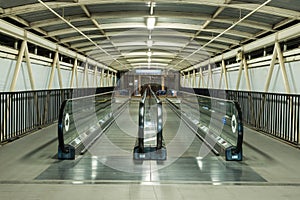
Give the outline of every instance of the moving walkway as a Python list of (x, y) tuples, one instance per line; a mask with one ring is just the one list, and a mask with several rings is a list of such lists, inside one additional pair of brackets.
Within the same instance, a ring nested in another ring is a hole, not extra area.
[[(147, 97), (147, 91), (143, 96), (140, 101), (137, 115), (138, 119), (138, 134), (134, 136), (137, 141), (133, 151), (133, 158), (145, 160), (166, 160), (166, 149), (172, 141), (164, 141), (162, 134), (164, 125), (162, 116), (167, 107), (163, 104), (167, 103), (177, 116), (217, 155), (224, 155), (227, 160), (242, 160), (243, 127), (240, 108), (236, 102), (197, 95), (191, 93), (176, 91), (174, 96), (165, 98), (163, 102), (157, 98), (154, 92), (150, 90), (148, 92), (152, 98)], [(113, 91), (106, 93), (68, 100), (63, 103), (61, 107), (58, 128), (58, 138), (59, 142), (58, 153), (58, 159), (75, 159), (75, 155), (84, 153), (94, 144), (126, 108), (127, 110), (132, 101), (128, 92)], [(165, 133), (166, 137), (172, 134), (176, 134), (176, 130)], [(152, 125), (152, 130), (147, 127), (147, 123)], [(151, 137), (147, 138), (145, 133), (149, 133)], [(173, 135), (170, 138), (176, 137)]]

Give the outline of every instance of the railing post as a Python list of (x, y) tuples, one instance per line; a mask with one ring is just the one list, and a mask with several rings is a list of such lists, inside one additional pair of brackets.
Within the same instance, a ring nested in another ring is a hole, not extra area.
[(8, 139), (8, 135), (7, 137), (8, 131), (6, 131), (10, 128), (7, 127), (7, 121), (10, 122), (10, 115), (11, 99), (11, 95), (9, 94), (7, 94), (5, 99), (6, 101), (5, 105), (7, 106), (3, 106), (4, 110), (3, 123), (2, 129), (1, 129), (3, 132), (3, 140), (4, 140)]
[[(299, 122), (300, 118), (300, 100), (299, 96), (296, 97), (297, 107), (297, 119), (296, 117), (297, 121)], [(298, 137), (297, 139), (298, 147), (300, 144), (300, 130), (299, 125), (300, 127), (299, 123), (298, 123), (296, 123), (296, 133), (298, 134), (297, 137)]]

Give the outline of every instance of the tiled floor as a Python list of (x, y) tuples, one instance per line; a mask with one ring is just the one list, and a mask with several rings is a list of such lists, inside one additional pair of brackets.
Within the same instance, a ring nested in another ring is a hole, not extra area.
[[(179, 158), (171, 164), (166, 163), (167, 167), (156, 170), (154, 169), (157, 165), (156, 161), (145, 161), (137, 165), (141, 171), (132, 173), (133, 172), (120, 171), (105, 165), (100, 158), (86, 156), (78, 161), (62, 161), (52, 165), (35, 179), (40, 180), (56, 180), (97, 181), (105, 181), (109, 180), (114, 181), (145, 182), (152, 182), (156, 183), (161, 182), (211, 182), (266, 182), (266, 180), (264, 179), (248, 166), (235, 162), (227, 163), (214, 156), (208, 156), (202, 159), (189, 157)], [(132, 159), (132, 157), (105, 157), (105, 162), (117, 162), (119, 165), (134, 166), (127, 163)], [(162, 162), (160, 165), (164, 165)]]
[[(244, 161), (236, 163), (227, 163), (224, 159), (211, 154), (203, 159), (198, 157), (199, 149), (198, 141), (193, 141), (183, 155), (165, 168), (158, 170), (150, 170), (144, 174), (135, 173), (135, 177), (129, 172), (121, 172), (103, 165), (99, 158), (108, 160), (103, 155), (115, 157), (115, 153), (110, 150), (102, 152), (103, 148), (94, 148), (95, 152), (102, 153), (97, 155), (86, 155), (74, 161), (58, 161), (55, 156), (57, 150), (56, 131), (56, 124), (16, 141), (0, 147), (0, 199), (22, 199), (26, 200), (49, 199), (62, 199), (66, 200), (85, 199), (167, 199), (220, 199), (224, 200), (245, 199), (273, 199), (300, 199), (300, 153), (299, 149), (294, 148), (249, 129), (245, 128)], [(123, 135), (122, 140), (115, 137), (118, 133), (117, 128), (112, 126), (112, 134), (104, 140), (99, 140), (98, 144), (107, 149), (108, 140), (118, 145), (122, 150), (121, 157), (132, 156), (131, 152), (135, 141), (131, 141), (129, 136)], [(179, 127), (170, 114), (169, 117), (170, 123), (166, 125), (166, 129), (172, 130)], [(180, 146), (191, 138), (181, 136), (175, 144)], [(177, 154), (176, 148), (170, 147), (168, 151), (170, 158)], [(145, 161), (145, 166), (159, 166), (153, 161)], [(174, 135), (166, 135), (166, 140), (174, 138)], [(213, 181), (211, 176), (218, 176), (219, 180)], [(241, 173), (236, 176), (236, 169), (242, 169)], [(87, 176), (78, 177), (80, 173)], [(115, 159), (115, 164), (121, 163)], [(233, 178), (229, 177), (239, 177), (241, 179)], [(83, 167), (89, 165), (88, 169)]]
[(201, 199), (214, 200), (218, 199), (227, 200), (251, 200), (255, 199), (272, 200), (294, 200), (299, 199), (300, 193), (299, 186), (250, 186), (246, 185), (237, 186), (227, 185), (217, 186), (197, 184), (189, 185), (179, 184), (157, 185), (152, 185), (120, 184), (83, 185), (50, 184), (1, 184), (0, 193), (2, 199), (44, 200), (62, 199), (67, 200), (80, 200), (85, 199), (94, 200), (114, 200), (118, 199), (127, 200), (180, 200)]

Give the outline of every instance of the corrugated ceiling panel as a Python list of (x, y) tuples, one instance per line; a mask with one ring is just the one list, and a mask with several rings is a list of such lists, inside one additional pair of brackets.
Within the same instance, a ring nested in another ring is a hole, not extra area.
[(94, 5), (87, 5), (87, 8), (91, 13), (96, 14), (94, 13), (109, 12), (126, 11), (149, 11), (149, 7), (145, 4), (147, 3), (120, 3), (116, 4), (110, 3), (112, 4)]
[(176, 3), (178, 4), (170, 3), (157, 3), (155, 10), (160, 11), (166, 11), (181, 12), (194, 13), (198, 13), (202, 15), (206, 14), (210, 14), (214, 13), (217, 9), (217, 7), (204, 5), (190, 4), (184, 4)]
[(58, 17), (51, 12), (47, 10), (43, 11), (38, 11), (22, 14), (18, 16), (30, 23), (32, 22), (44, 20), (56, 18)]

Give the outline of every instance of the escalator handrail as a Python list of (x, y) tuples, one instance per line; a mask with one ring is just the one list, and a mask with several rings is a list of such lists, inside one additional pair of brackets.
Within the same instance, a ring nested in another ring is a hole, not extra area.
[(141, 101), (142, 103), (146, 103), (145, 102), (147, 96), (147, 93), (148, 89), (146, 89), (143, 94)]
[(162, 147), (162, 143), (163, 137), (162, 132), (163, 122), (163, 118), (162, 103), (160, 99), (159, 98), (151, 88), (149, 88), (150, 92), (155, 99), (157, 106), (157, 149), (161, 149)]
[(144, 152), (144, 125), (145, 109), (145, 103), (147, 95), (147, 90), (149, 89), (146, 89), (143, 94), (142, 98), (139, 103), (139, 110), (138, 127), (138, 140), (139, 152), (142, 153)]
[(139, 152), (142, 153), (144, 152), (144, 130), (145, 106), (145, 102), (149, 89), (150, 96), (153, 96), (156, 102), (157, 106), (157, 149), (161, 149), (162, 147), (162, 139), (163, 141), (162, 132), (162, 127), (163, 123), (162, 114), (162, 103), (161, 101), (156, 95), (150, 87), (148, 88), (147, 88), (143, 94), (141, 101), (140, 99), (139, 108), (139, 123), (138, 136), (138, 140)]
[(212, 97), (205, 96), (191, 93), (183, 91), (180, 91), (180, 93), (184, 93), (189, 95), (193, 95), (198, 97), (209, 98), (211, 99), (223, 101), (233, 103), (238, 114), (236, 118), (237, 120), (237, 127), (238, 131), (237, 132), (237, 140), (235, 148), (233, 149), (233, 153), (236, 154), (240, 153), (242, 150), (243, 136), (244, 134), (243, 129), (242, 112), (240, 105), (237, 101)]
[(67, 153), (67, 148), (66, 150), (64, 142), (63, 125), (64, 110), (66, 106), (66, 105), (69, 100), (68, 98), (66, 101), (65, 99), (61, 105), (59, 112), (58, 125), (58, 142), (59, 147), (63, 153)]
[(68, 153), (68, 149), (65, 147), (64, 138), (64, 134), (63, 130), (64, 126), (63, 125), (64, 111), (67, 104), (70, 101), (83, 99), (98, 96), (96, 95), (100, 95), (113, 94), (114, 92), (110, 91), (112, 92), (107, 92), (94, 95), (92, 95), (81, 97), (71, 99), (67, 99), (62, 102), (59, 112), (58, 123), (58, 145), (60, 149), (63, 153)]
[(151, 88), (149, 88), (150, 92), (155, 99), (155, 100), (158, 105), (161, 101), (154, 92)]
[(235, 151), (232, 153), (236, 154), (240, 153), (242, 150), (243, 136), (244, 132), (243, 134), (243, 128), (242, 111), (240, 105), (237, 101), (233, 101), (236, 109), (237, 109), (238, 114), (237, 119), (238, 127), (237, 125), (238, 133), (237, 143), (236, 148), (232, 151)]

